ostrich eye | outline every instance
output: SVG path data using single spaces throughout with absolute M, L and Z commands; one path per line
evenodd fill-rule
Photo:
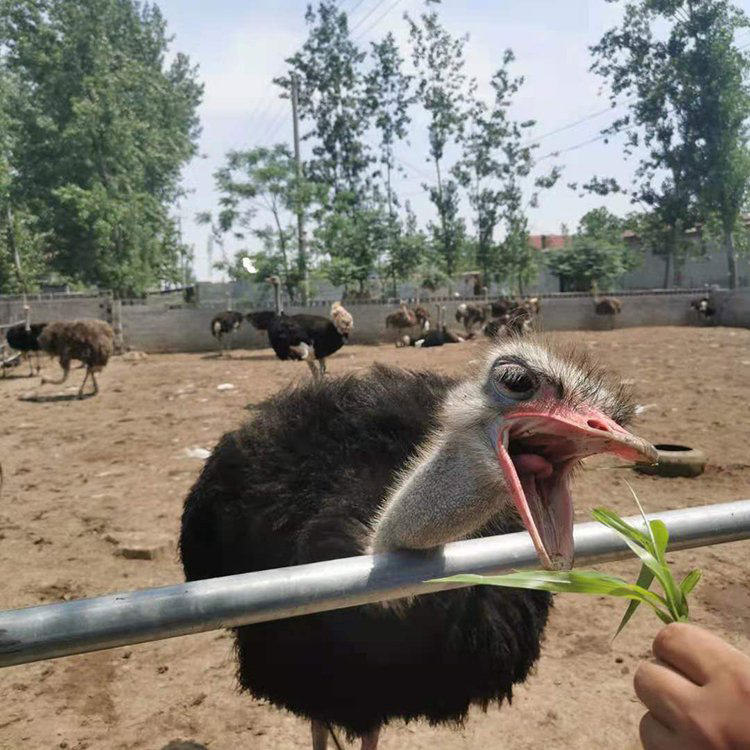
M 509 367 L 501 370 L 497 381 L 498 391 L 504 396 L 518 400 L 522 400 L 530 398 L 536 390 L 538 386 L 536 379 L 533 375 L 526 370 L 519 367 Z

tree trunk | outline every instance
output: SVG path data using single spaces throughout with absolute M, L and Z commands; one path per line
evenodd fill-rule
M 735 289 L 738 287 L 738 256 L 734 244 L 734 239 L 733 232 L 731 227 L 724 227 L 724 244 L 727 254 L 729 277 L 729 289 Z

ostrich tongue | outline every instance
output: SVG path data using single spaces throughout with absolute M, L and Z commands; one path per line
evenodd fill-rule
M 628 460 L 655 462 L 657 454 L 652 445 L 627 431 L 601 412 L 588 408 L 557 408 L 539 412 L 525 405 L 524 410 L 507 415 L 497 441 L 497 456 L 512 498 L 526 529 L 530 535 L 541 564 L 548 569 L 570 569 L 574 558 L 573 523 L 573 504 L 570 488 L 571 471 L 582 458 L 598 453 L 612 453 Z

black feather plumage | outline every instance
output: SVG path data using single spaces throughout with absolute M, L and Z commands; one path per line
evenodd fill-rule
M 375 367 L 368 375 L 311 382 L 283 392 L 261 406 L 255 419 L 221 439 L 187 498 L 182 521 L 181 556 L 188 581 L 362 554 L 370 526 L 395 476 L 437 424 L 439 408 L 453 380 L 437 375 Z M 297 714 L 343 727 L 350 736 L 364 734 L 393 719 L 425 719 L 432 723 L 463 722 L 470 705 L 511 699 L 513 685 L 524 680 L 539 654 L 540 640 L 552 599 L 545 593 L 486 587 L 478 587 L 418 597 L 411 606 L 398 611 L 372 605 L 236 628 L 239 681 L 243 688 Z M 520 522 L 490 533 L 520 530 Z

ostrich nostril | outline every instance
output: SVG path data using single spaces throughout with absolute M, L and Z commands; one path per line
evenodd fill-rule
M 587 420 L 587 425 L 593 429 L 600 430 L 606 432 L 610 432 L 610 428 L 603 422 L 599 420 L 594 419 Z

